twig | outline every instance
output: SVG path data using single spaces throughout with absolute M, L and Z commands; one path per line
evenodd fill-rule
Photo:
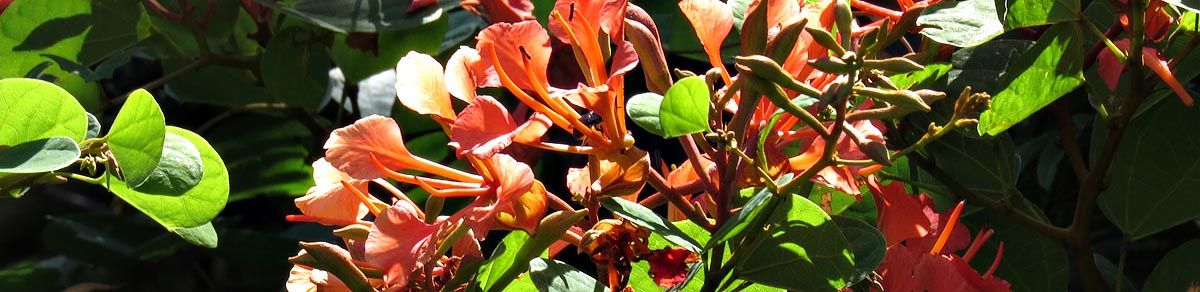
M 708 230 L 715 230 L 716 227 L 704 216 L 699 213 L 672 187 L 667 184 L 665 178 L 655 170 L 649 170 L 650 174 L 647 178 L 647 182 L 661 193 L 670 203 L 674 205 L 690 220 Z
M 1060 145 L 1071 165 L 1080 184 L 1084 183 L 1088 171 L 1086 163 L 1082 155 L 1082 152 L 1074 132 L 1074 125 L 1069 116 L 1067 106 L 1065 100 L 1060 99 L 1051 106 L 1051 109 L 1059 127 Z

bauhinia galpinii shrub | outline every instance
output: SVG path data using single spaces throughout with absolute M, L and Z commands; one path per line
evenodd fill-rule
M 626 1 L 558 0 L 544 26 L 534 19 L 529 1 L 462 1 L 462 5 L 493 23 L 477 34 L 475 47 L 461 47 L 444 63 L 424 53 L 410 53 L 397 63 L 396 97 L 405 107 L 439 123 L 456 155 L 460 168 L 414 155 L 406 147 L 402 121 L 372 115 L 330 133 L 324 158 L 313 163 L 315 186 L 294 202 L 301 212 L 288 220 L 333 225 L 344 244 L 302 243 L 287 288 L 292 291 L 335 291 L 658 290 L 706 291 L 756 289 L 875 291 L 1009 291 L 1013 287 L 998 271 L 1009 243 L 988 239 L 1004 230 L 966 228 L 964 215 L 981 210 L 1006 214 L 1035 232 L 1083 253 L 1077 263 L 1090 290 L 1098 279 L 1085 222 L 1057 228 L 1011 197 L 983 197 L 947 183 L 939 207 L 914 175 L 943 154 L 926 147 L 943 139 L 981 139 L 996 135 L 1083 84 L 1084 31 L 1092 33 L 1099 76 L 1092 99 L 1112 129 L 1089 164 L 1076 156 L 1081 183 L 1077 218 L 1088 219 L 1127 124 L 1153 84 L 1162 82 L 1189 107 L 1193 100 L 1171 71 L 1172 59 L 1158 45 L 1176 25 L 1174 6 L 1161 1 L 1114 1 L 1120 21 L 1105 33 L 1080 16 L 1079 2 L 1059 1 L 1047 8 L 1034 1 L 899 1 L 899 12 L 863 1 L 814 0 L 679 1 L 678 10 L 693 30 L 709 68 L 693 72 L 669 66 L 661 27 L 644 9 Z M 959 60 L 957 47 L 977 47 L 1007 31 L 1033 34 L 1037 40 L 1010 66 L 1003 86 L 980 84 L 937 85 L 951 71 L 947 59 Z M 678 141 L 686 160 L 669 164 L 637 146 L 633 128 Z M 587 164 L 563 173 L 535 172 L 533 166 L 549 151 L 580 157 Z M 415 188 L 431 194 L 420 204 L 401 190 Z M 561 260 L 564 252 L 582 254 L 587 266 Z M 487 256 L 480 243 L 504 236 Z M 639 66 L 644 84 L 626 83 Z M 918 30 L 924 38 L 915 50 L 909 42 Z M 465 206 L 448 208 L 449 199 L 466 200 Z M 544 181 L 565 182 L 565 187 L 548 187 Z

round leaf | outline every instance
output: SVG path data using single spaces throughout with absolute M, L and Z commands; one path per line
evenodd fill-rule
M 162 152 L 165 139 L 165 119 L 159 107 L 153 97 L 142 88 L 130 94 L 117 116 L 107 137 L 108 145 L 120 168 L 128 185 L 135 188 L 146 182 L 158 164 Z
M 32 79 L 5 79 L 0 81 L 0 114 L 0 145 L 15 145 L 25 142 L 59 136 L 64 136 L 77 141 L 83 140 L 87 132 L 88 122 L 84 109 L 71 94 L 55 85 L 44 81 Z
M 199 152 L 203 163 L 203 176 L 200 183 L 183 193 L 178 195 L 169 195 L 149 194 L 131 189 L 124 183 L 106 174 L 104 181 L 109 190 L 165 227 L 169 229 L 197 227 L 209 223 L 223 208 L 228 198 L 229 190 L 228 174 L 225 165 L 215 150 L 201 137 L 196 134 L 186 130 L 174 127 L 167 127 L 166 131 L 184 138 L 191 142 Z
M 664 136 L 660 119 L 660 108 L 664 97 L 655 93 L 649 92 L 633 95 L 627 102 L 626 107 L 627 114 L 638 126 L 655 135 Z
M 997 16 L 995 2 L 991 0 L 969 0 L 965 1 L 947 1 L 932 5 L 925 9 L 919 17 L 916 24 L 924 28 L 919 32 L 937 42 L 962 47 L 972 47 L 982 44 L 1004 32 L 1004 25 Z
M 706 82 L 700 76 L 692 76 L 678 81 L 668 89 L 662 101 L 659 111 L 663 136 L 669 138 L 700 132 L 709 131 L 708 117 L 710 106 L 710 94 Z
M 754 245 L 743 247 L 749 254 L 737 263 L 740 269 L 736 269 L 739 277 L 757 283 L 793 290 L 838 290 L 846 287 L 855 267 L 853 259 L 851 246 L 844 235 L 823 210 L 811 201 L 791 195 L 785 195 L 781 205 L 769 220 L 771 227 L 758 242 L 746 243 Z
M 200 183 L 204 172 L 202 160 L 199 150 L 187 139 L 172 133 L 167 133 L 159 163 L 144 184 L 134 188 L 139 191 L 152 194 L 175 195 L 181 194 Z
M 22 143 L 7 149 L 0 150 L 0 173 L 35 173 L 52 171 L 64 168 L 75 162 L 80 157 L 80 150 L 75 141 L 67 137 L 58 136 L 49 138 Z

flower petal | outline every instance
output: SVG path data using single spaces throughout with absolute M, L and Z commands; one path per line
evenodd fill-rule
M 692 25 L 700 42 L 714 67 L 721 63 L 720 58 L 720 47 L 732 29 L 734 20 L 732 12 L 726 4 L 716 0 L 684 0 L 678 3 L 682 11 Z
M 358 120 L 352 125 L 338 129 L 332 132 L 329 139 L 324 146 L 326 150 L 326 158 L 333 166 L 354 178 L 361 179 L 369 179 L 381 178 L 385 175 L 373 166 L 370 158 L 373 154 L 386 166 L 392 169 L 411 169 L 405 165 L 410 165 L 414 158 L 404 145 L 404 141 L 399 127 L 393 119 L 381 116 L 373 115 Z
M 440 63 L 431 56 L 413 51 L 411 51 L 399 61 L 396 68 L 396 82 L 395 87 L 398 99 L 405 106 L 419 114 L 426 115 L 432 115 L 443 120 L 452 121 L 455 116 L 449 97 L 444 79 L 443 69 Z
M 409 274 L 420 268 L 433 257 L 437 248 L 436 243 L 433 239 L 439 231 L 439 226 L 427 224 L 418 216 L 416 207 L 403 200 L 399 200 L 377 217 L 366 241 L 365 254 L 367 258 L 367 262 L 381 268 L 384 272 L 384 279 L 389 285 L 394 284 L 406 285 Z
M 885 186 L 880 185 L 877 178 L 872 175 L 866 180 L 874 198 L 878 211 L 878 229 L 884 234 L 888 247 L 907 239 L 923 237 L 930 233 L 931 223 L 924 215 L 919 199 L 910 195 L 905 191 L 902 183 L 893 182 Z
M 476 98 L 476 102 L 468 106 L 463 110 L 458 119 L 451 127 L 451 139 L 450 146 L 455 147 L 460 155 L 470 154 L 480 159 L 487 159 L 509 146 L 512 142 L 513 133 L 518 127 L 505 107 L 490 96 L 482 95 Z
M 479 87 L 497 87 L 501 85 L 499 80 L 486 80 L 489 76 L 494 79 L 496 79 L 494 69 L 488 64 L 481 62 L 481 58 L 479 54 L 475 49 L 463 46 L 458 49 L 446 63 L 445 82 L 447 91 L 453 96 L 469 104 L 474 102 L 476 94 L 475 89 Z
M 497 67 L 497 73 L 502 70 L 513 82 L 518 88 L 528 90 L 535 90 L 535 87 L 548 88 L 546 73 L 551 52 L 549 38 L 545 30 L 535 21 L 523 21 L 516 23 L 498 23 L 490 26 L 479 33 L 477 47 L 481 57 L 485 62 Z

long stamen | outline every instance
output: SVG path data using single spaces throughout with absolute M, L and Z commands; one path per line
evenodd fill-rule
M 344 180 L 340 182 L 346 190 L 347 189 L 355 195 L 364 204 L 373 215 L 378 216 L 382 211 L 378 206 L 373 203 L 367 195 L 363 193 L 356 188 L 349 184 L 347 181 Z
M 556 112 L 550 109 L 544 104 L 535 100 L 515 84 L 507 74 L 499 62 L 497 54 L 494 48 L 488 51 L 493 61 L 493 66 L 502 84 L 520 100 L 532 109 L 547 116 L 553 123 L 561 128 L 566 129 L 570 128 L 570 123 L 563 117 Z
M 982 279 L 990 279 L 998 267 L 1003 255 L 1004 249 L 1004 244 L 1002 241 L 999 245 L 997 253 L 990 268 L 988 270 L 982 277 Z
M 568 145 L 564 144 L 553 143 L 538 141 L 532 142 L 519 142 L 517 143 L 541 149 L 559 152 L 576 154 L 587 155 L 596 155 L 601 154 L 601 151 L 596 148 L 589 146 Z
M 307 215 L 286 215 L 285 220 L 289 222 L 317 222 L 318 218 L 313 216 Z
M 963 257 L 964 260 L 970 261 L 986 241 L 993 235 L 994 232 L 995 231 L 989 228 L 984 231 L 980 232 L 972 243 L 966 254 Z
M 594 86 L 607 79 L 604 69 L 602 54 L 599 50 L 599 45 L 595 39 L 585 40 L 579 39 L 570 24 L 561 14 L 556 11 L 551 13 L 556 21 L 558 21 L 567 34 L 573 45 L 579 47 L 586 60 L 589 73 L 591 74 L 588 79 L 589 83 Z M 586 30 L 593 31 L 591 27 L 585 18 L 579 19 Z M 583 45 L 582 41 L 588 41 L 587 46 Z
M 476 196 L 476 197 L 484 195 L 490 189 L 485 187 L 467 188 L 445 189 L 446 190 L 435 188 L 419 180 L 417 184 L 434 196 L 443 197 L 465 197 Z
M 384 175 L 400 182 L 415 184 L 419 184 L 418 181 L 423 181 L 427 184 L 440 188 L 465 188 L 476 187 L 482 180 L 481 178 L 479 182 L 460 182 L 437 179 L 424 177 L 396 172 L 389 169 L 385 166 L 373 155 L 371 155 L 372 162 L 377 169 L 384 173 Z
M 535 92 L 545 100 L 547 105 L 558 113 L 562 113 L 566 115 L 567 120 L 575 130 L 577 130 L 590 139 L 596 140 L 600 145 L 609 145 L 608 141 L 590 128 L 583 124 L 580 120 L 579 114 L 569 107 L 565 102 L 560 99 L 552 98 L 546 90 L 546 89 L 539 86 L 535 86 Z M 530 76 L 534 76 L 528 63 L 528 59 L 522 59 L 525 65 L 526 73 Z
M 943 226 L 942 231 L 935 244 L 930 251 L 930 255 L 938 255 L 944 246 L 957 223 L 960 214 L 963 208 L 965 202 L 961 201 L 960 202 L 951 214 L 945 226 Z

